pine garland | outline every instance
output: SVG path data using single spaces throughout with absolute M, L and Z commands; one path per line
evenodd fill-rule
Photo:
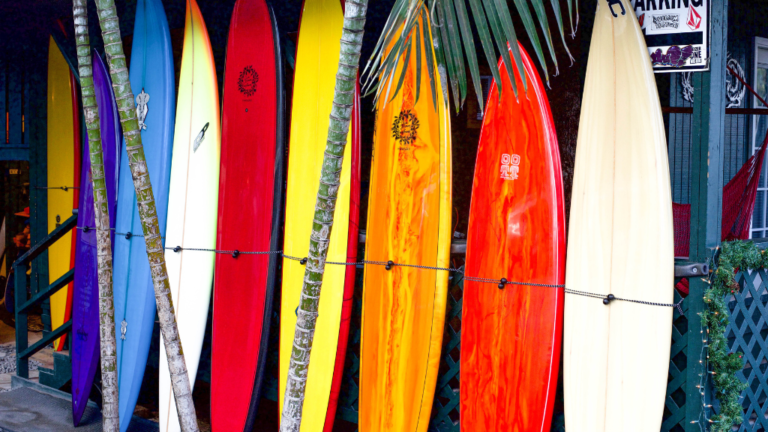
M 715 396 L 720 402 L 719 413 L 711 419 L 713 432 L 730 432 L 733 424 L 740 425 L 743 420 L 743 408 L 740 402 L 740 395 L 747 385 L 739 380 L 735 373 L 743 369 L 742 354 L 730 352 L 727 344 L 726 331 L 729 321 L 729 311 L 726 304 L 726 296 L 740 292 L 740 287 L 736 280 L 736 274 L 741 269 L 756 269 L 768 266 L 768 256 L 751 241 L 733 241 L 723 243 L 721 254 L 709 288 L 705 291 L 703 299 L 707 307 L 700 315 L 702 326 L 707 328 L 708 361 L 711 366 L 711 375 L 715 390 Z

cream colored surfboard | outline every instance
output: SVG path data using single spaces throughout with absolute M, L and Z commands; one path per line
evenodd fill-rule
M 672 303 L 674 268 L 671 196 L 665 132 L 658 94 L 645 42 L 630 2 L 625 0 L 599 0 L 589 55 L 578 137 L 567 254 L 566 285 L 569 289 L 659 303 Z M 571 432 L 656 432 L 661 426 L 667 384 L 673 308 L 614 301 L 605 306 L 600 299 L 568 294 L 565 301 L 564 334 L 564 382 L 566 431 Z

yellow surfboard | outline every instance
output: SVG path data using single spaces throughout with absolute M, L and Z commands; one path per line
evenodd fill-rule
M 47 175 L 48 197 L 48 213 L 47 224 L 49 233 L 71 216 L 74 206 L 76 189 L 72 189 L 76 182 L 75 157 L 79 143 L 75 142 L 73 91 L 73 83 L 69 66 L 54 40 L 50 38 L 49 47 L 47 106 L 47 134 L 48 138 L 47 157 Z M 71 269 L 72 247 L 72 232 L 66 234 L 49 248 L 48 256 L 49 266 L 49 281 L 53 282 Z M 51 328 L 55 329 L 64 323 L 67 312 L 69 285 L 55 293 L 50 299 Z M 59 349 L 60 339 L 54 342 L 55 348 Z M 66 191 L 52 188 L 68 187 Z
M 451 151 L 450 120 L 438 78 L 436 105 L 431 97 L 426 58 L 422 55 L 420 97 L 416 101 L 417 55 L 411 54 L 402 91 L 384 106 L 385 96 L 379 99 L 374 139 L 374 149 L 370 185 L 366 247 L 366 260 L 445 268 L 449 266 L 451 234 Z M 369 432 L 426 432 L 429 424 L 441 354 L 448 285 L 448 272 L 395 266 L 390 271 L 380 265 L 365 265 L 363 298 L 359 415 L 359 430 Z M 424 54 L 433 47 L 423 45 L 423 37 L 416 41 Z
M 343 23 L 342 7 L 339 0 L 305 0 L 300 27 L 295 70 L 287 186 L 284 249 L 286 256 L 307 257 L 316 199 L 331 110 L 340 51 L 340 41 Z M 346 267 L 327 265 L 325 271 L 306 390 L 303 412 L 302 432 L 321 432 L 324 426 L 328 405 L 338 344 Z M 305 267 L 296 261 L 284 259 L 281 308 L 279 405 L 282 410 L 296 322 L 296 313 L 302 288 Z M 330 245 L 327 261 L 346 262 L 349 222 L 350 182 L 351 177 L 349 136 L 345 153 Z

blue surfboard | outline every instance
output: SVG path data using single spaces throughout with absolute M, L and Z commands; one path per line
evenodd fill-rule
M 116 235 L 114 257 L 114 297 L 119 388 L 119 410 L 121 432 L 126 432 L 138 398 L 148 357 L 156 312 L 155 298 L 133 183 L 124 145 L 119 175 L 119 190 L 116 232 L 123 235 Z M 175 114 L 175 80 L 172 49 L 168 23 L 161 0 L 138 0 L 137 5 L 130 66 L 130 80 L 135 98 L 145 156 L 154 194 L 161 233 L 165 234 Z

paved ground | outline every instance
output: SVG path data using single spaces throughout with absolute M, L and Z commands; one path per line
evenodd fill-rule
M 15 372 L 15 331 L 12 320 L 8 317 L 11 315 L 6 312 L 4 303 L 0 301 L 0 392 L 9 391 L 11 388 L 11 377 Z M 38 381 L 38 367 L 53 368 L 53 348 L 46 348 L 32 356 L 30 363 L 30 379 L 34 381 Z M 33 330 L 28 332 L 29 346 L 42 339 L 42 332 Z M 30 328 L 35 329 L 42 326 L 34 319 L 38 317 L 30 316 Z
M 43 393 L 30 388 L 20 387 L 0 394 L 0 432 L 80 432 L 101 431 L 101 424 L 102 418 L 99 409 L 89 404 L 82 418 L 80 425 L 75 429 L 72 424 L 71 401 L 67 398 L 51 394 Z M 129 432 L 153 432 L 158 431 L 157 424 L 134 419 L 128 429 Z

